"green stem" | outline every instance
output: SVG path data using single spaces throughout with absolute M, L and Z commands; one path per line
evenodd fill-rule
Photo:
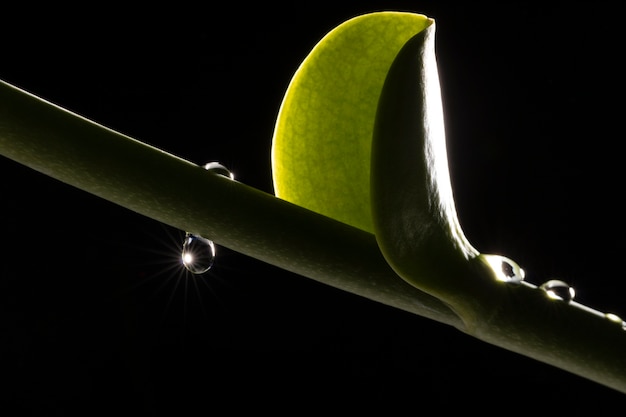
M 0 81 L 0 154 L 49 176 L 170 226 L 210 238 L 215 243 L 281 268 L 366 298 L 459 328 L 463 325 L 458 317 L 442 302 L 406 283 L 395 274 L 381 255 L 373 235 L 358 229 L 310 211 L 243 184 L 209 172 L 199 166 L 95 123 L 4 82 Z
M 580 307 L 556 300 L 548 300 L 541 290 L 528 285 L 488 285 L 489 294 L 469 293 L 467 297 L 489 306 L 489 317 L 482 317 L 467 328 L 446 304 L 400 279 L 383 258 L 373 235 L 279 199 L 271 195 L 207 171 L 201 167 L 104 127 L 0 81 L 0 154 L 56 179 L 168 225 L 212 239 L 218 244 L 284 269 L 360 296 L 453 326 L 487 342 L 555 366 L 622 392 L 626 393 L 626 334 L 618 323 Z

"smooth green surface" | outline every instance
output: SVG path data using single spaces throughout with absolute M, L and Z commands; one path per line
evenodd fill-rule
M 379 103 L 372 142 L 371 185 L 372 214 L 377 240 L 386 259 L 398 274 L 415 286 L 459 308 L 464 301 L 474 296 L 470 287 L 478 284 L 468 276 L 475 273 L 468 262 L 479 254 L 466 239 L 458 221 L 448 169 L 443 111 L 434 44 L 435 28 L 434 24 L 408 41 L 399 52 L 387 75 Z M 492 274 L 485 278 L 492 282 Z
M 272 150 L 272 165 L 275 194 L 280 198 L 369 232 L 373 231 L 370 210 L 370 190 L 369 170 L 372 134 L 379 96 L 387 73 L 394 58 L 406 41 L 432 23 L 432 19 L 415 13 L 379 12 L 356 17 L 345 22 L 327 34 L 315 47 L 303 62 L 292 79 L 284 98 L 276 124 Z

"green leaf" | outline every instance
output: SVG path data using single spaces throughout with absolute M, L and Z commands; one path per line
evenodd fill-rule
M 370 208 L 370 158 L 373 127 L 381 89 L 390 66 L 398 52 L 407 41 L 434 22 L 422 14 L 399 12 L 376 12 L 355 17 L 343 23 L 327 34 L 315 47 L 303 62 L 295 74 L 284 97 L 276 124 L 272 147 L 272 162 L 274 190 L 277 197 L 369 232 L 373 232 Z
M 399 52 L 389 70 L 380 97 L 372 144 L 371 177 L 371 193 L 372 213 L 377 241 L 386 259 L 398 274 L 412 284 L 458 308 L 461 302 L 474 299 L 473 291 L 481 274 L 491 283 L 493 277 L 491 273 L 485 274 L 483 268 L 474 267 L 468 263 L 480 254 L 466 239 L 457 217 L 448 167 L 443 110 L 434 43 L 435 29 L 434 24 L 409 40 Z M 476 306 L 472 305 L 469 311 L 474 311 Z
M 457 220 L 448 172 L 442 108 L 434 49 L 434 21 L 421 14 L 398 12 L 377 12 L 356 17 L 340 25 L 326 35 L 305 59 L 291 81 L 280 110 L 273 140 L 272 163 L 275 194 L 282 199 L 374 234 L 386 260 L 398 275 L 414 286 L 455 306 L 472 300 L 472 287 L 461 291 L 468 273 L 485 275 L 484 268 L 474 268 L 468 261 L 479 254 L 465 238 Z M 470 305 L 463 314 L 474 314 L 476 306 Z

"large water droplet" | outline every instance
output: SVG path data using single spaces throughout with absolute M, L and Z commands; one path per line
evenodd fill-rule
M 232 180 L 234 180 L 234 174 L 228 169 L 224 166 L 218 162 L 209 162 L 204 165 L 205 169 L 212 172 L 226 177 Z
M 575 295 L 575 291 L 573 287 L 563 281 L 554 279 L 555 280 L 550 280 L 544 283 L 539 287 L 544 290 L 548 297 L 552 299 L 561 300 L 568 302 L 574 299 Z
M 495 276 L 498 281 L 513 283 L 519 283 L 525 279 L 525 272 L 517 263 L 506 257 L 498 255 L 481 254 L 479 256 L 483 258 L 493 270 Z
M 183 245 L 181 258 L 183 264 L 187 270 L 194 274 L 202 274 L 208 271 L 213 265 L 215 257 L 215 246 L 212 241 L 201 236 L 188 233 L 186 233 Z

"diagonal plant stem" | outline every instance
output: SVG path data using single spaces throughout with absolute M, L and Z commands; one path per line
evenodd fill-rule
M 208 172 L 204 168 L 90 121 L 0 80 L 0 154 L 44 174 L 170 226 L 209 238 L 219 244 L 278 267 L 363 297 L 449 325 L 487 342 L 555 366 L 622 392 L 626 394 L 626 341 L 621 319 L 613 322 L 597 312 L 565 303 L 548 304 L 537 288 L 530 286 L 494 287 L 494 313 L 488 322 L 480 322 L 469 329 L 446 304 L 400 279 L 385 261 L 372 234 L 318 214 L 222 176 Z
M 66 110 L 0 80 L 0 154 L 51 177 L 175 228 L 204 236 L 223 246 L 281 268 L 348 292 L 458 328 L 462 327 L 461 320 L 444 303 L 406 283 L 395 274 L 381 255 L 373 235 L 303 208 L 243 184 L 212 173 L 190 162 L 121 134 Z

